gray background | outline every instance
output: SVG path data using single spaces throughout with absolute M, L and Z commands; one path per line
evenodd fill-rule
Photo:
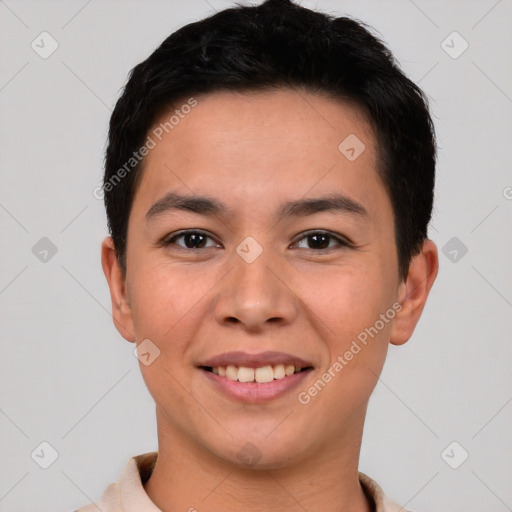
M 1 256 L 0 295 L 1 316 L 0 401 L 0 511 L 70 511 L 98 498 L 108 484 L 118 479 L 130 456 L 157 449 L 154 405 L 142 379 L 131 345 L 113 327 L 108 289 L 100 265 L 100 243 L 107 232 L 103 204 L 92 195 L 100 181 L 109 114 L 129 71 L 176 28 L 233 4 L 227 1 L 9 1 L 0 3 L 1 186 L 0 190 Z M 301 1 L 303 5 L 339 15 L 348 14 L 371 24 L 391 49 L 407 74 L 424 89 L 430 99 L 440 144 L 436 207 L 430 235 L 440 248 L 440 273 L 414 337 L 404 347 L 391 347 L 385 369 L 371 399 L 359 468 L 378 481 L 390 497 L 416 511 L 512 511 L 512 383 L 510 334 L 512 314 L 510 214 L 512 207 L 511 145 L 512 115 L 512 1 Z M 31 48 L 32 40 L 49 50 L 51 41 L 38 36 L 45 30 L 58 42 L 58 49 L 45 60 Z M 59 456 L 46 470 L 39 465 L 51 462 L 51 450 L 41 442 L 49 442 Z M 45 252 L 46 236 L 58 252 Z M 462 460 L 465 449 L 470 457 L 455 470 Z M 470 45 L 460 56 L 464 42 L 455 31 Z

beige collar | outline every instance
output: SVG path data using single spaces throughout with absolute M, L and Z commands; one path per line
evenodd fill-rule
M 155 466 L 158 452 L 150 452 L 133 457 L 129 461 L 122 474 L 119 482 L 109 485 L 96 505 L 104 512 L 161 512 L 149 498 L 143 486 L 150 476 Z M 407 512 L 406 510 L 386 497 L 381 487 L 373 480 L 363 473 L 359 473 L 359 479 L 362 486 L 369 499 L 373 502 L 374 507 L 372 512 Z M 97 512 L 97 507 L 92 504 L 80 509 L 75 512 Z

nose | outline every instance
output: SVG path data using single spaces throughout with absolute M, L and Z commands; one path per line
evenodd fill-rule
M 219 290 L 215 310 L 216 321 L 224 326 L 237 325 L 249 332 L 261 332 L 278 325 L 290 325 L 297 316 L 299 301 L 295 295 L 283 272 L 279 270 L 277 264 L 270 262 L 268 258 L 264 257 L 265 251 L 251 264 L 235 253 L 232 261 L 234 266 L 223 281 Z

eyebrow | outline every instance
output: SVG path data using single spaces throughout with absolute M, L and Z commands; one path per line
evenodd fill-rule
M 277 211 L 277 218 L 280 220 L 286 217 L 294 216 L 299 217 L 311 215 L 322 212 L 331 212 L 351 214 L 369 221 L 369 214 L 362 204 L 342 194 L 333 193 L 322 197 L 295 200 L 283 203 Z M 182 195 L 175 192 L 169 192 L 154 203 L 146 213 L 146 221 L 172 210 L 180 210 L 208 216 L 233 216 L 234 212 L 219 200 L 207 196 L 187 195 Z

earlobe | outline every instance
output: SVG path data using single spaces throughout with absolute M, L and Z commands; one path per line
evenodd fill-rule
M 428 239 L 423 244 L 420 252 L 413 258 L 409 267 L 409 273 L 406 281 L 400 284 L 398 300 L 401 304 L 401 308 L 394 319 L 390 338 L 390 342 L 395 345 L 400 345 L 406 343 L 411 337 L 420 318 L 428 297 L 429 293 L 438 273 L 438 253 L 437 248 L 434 242 Z
M 102 266 L 110 291 L 112 307 L 112 313 L 114 324 L 121 335 L 128 341 L 135 342 L 135 338 L 132 313 L 126 291 L 125 279 L 118 261 L 112 237 L 107 237 L 102 241 L 101 252 L 101 260 Z

